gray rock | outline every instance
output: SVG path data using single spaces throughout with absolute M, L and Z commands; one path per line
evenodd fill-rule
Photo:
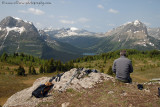
M 88 69 L 83 69 L 79 71 L 78 75 L 68 84 L 67 83 L 71 80 L 72 76 L 74 75 L 77 70 L 78 69 L 74 68 L 69 71 L 64 73 L 61 78 L 59 82 L 56 82 L 54 79 L 52 82 L 54 85 L 53 90 L 56 90 L 61 91 L 65 86 L 65 89 L 71 88 L 75 90 L 80 90 L 82 88 L 92 88 L 97 82 L 99 83 L 104 81 L 105 80 L 113 80 L 113 77 L 110 76 L 106 74 L 102 73 L 97 73 L 91 72 L 91 73 L 87 75 L 84 71 Z M 42 98 L 38 98 L 38 99 L 34 97 L 31 98 L 31 95 L 34 90 L 41 84 L 45 84 L 44 83 L 49 81 L 52 78 L 47 77 L 43 77 L 38 79 L 34 82 L 32 87 L 28 88 L 16 93 L 17 94 L 12 95 L 3 106 L 3 107 L 16 106 L 21 106 L 34 107 L 40 103 L 41 102 L 46 102 L 44 101 L 50 102 L 48 101 L 52 102 L 53 100 L 52 96 L 50 96 Z M 65 91 L 64 89 L 63 91 Z M 67 84 L 67 87 L 66 85 Z
M 68 107 L 70 103 L 68 102 L 66 102 L 62 104 L 62 107 Z
M 109 91 L 108 94 L 113 94 L 114 92 L 113 91 Z

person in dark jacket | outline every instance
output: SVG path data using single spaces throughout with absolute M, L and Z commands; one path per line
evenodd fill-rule
M 126 50 L 122 50 L 121 52 L 120 50 L 120 58 L 119 58 L 115 60 L 112 67 L 112 71 L 116 74 L 116 79 L 125 83 L 131 83 L 132 81 L 131 76 L 130 78 L 130 73 L 132 73 L 133 72 L 132 61 L 127 58 L 126 57 Z

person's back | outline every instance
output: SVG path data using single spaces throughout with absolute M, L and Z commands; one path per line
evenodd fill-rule
M 127 57 L 126 59 L 126 51 L 122 50 L 124 51 L 121 51 L 120 56 L 121 54 L 121 57 L 115 60 L 112 67 L 113 72 L 116 73 L 116 79 L 117 79 L 123 82 L 128 82 L 128 83 L 132 82 L 131 78 L 130 77 L 130 73 L 134 72 L 133 71 L 132 63 L 131 60 L 130 61 Z

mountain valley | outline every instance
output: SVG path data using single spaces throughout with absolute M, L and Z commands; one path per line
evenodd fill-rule
M 57 60 L 68 61 L 75 58 L 82 57 L 84 53 L 93 53 L 98 54 L 106 52 L 113 51 L 119 49 L 130 49 L 147 50 L 151 50 L 155 49 L 159 50 L 160 44 L 160 29 L 158 28 L 149 28 L 143 23 L 138 20 L 131 22 L 126 23 L 105 33 L 96 33 L 87 31 L 87 30 L 75 28 L 76 27 L 58 29 L 48 28 L 42 29 L 40 30 L 35 27 L 32 22 L 22 20 L 22 19 L 9 16 L 5 18 L 0 22 L 0 52 L 1 54 L 5 52 L 8 53 L 12 53 L 16 52 L 28 54 L 45 59 L 48 59 L 53 58 Z

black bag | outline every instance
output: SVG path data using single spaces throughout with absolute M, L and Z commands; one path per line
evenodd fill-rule
M 138 84 L 137 86 L 139 90 L 142 90 L 143 89 L 143 85 L 142 84 Z
M 36 96 L 34 97 L 39 98 L 46 97 L 50 89 L 52 89 L 52 88 L 54 84 L 53 84 L 49 82 L 48 82 L 44 84 L 43 84 L 38 87 L 32 92 L 32 96 Z
M 160 97 L 160 87 L 158 87 L 158 97 Z

